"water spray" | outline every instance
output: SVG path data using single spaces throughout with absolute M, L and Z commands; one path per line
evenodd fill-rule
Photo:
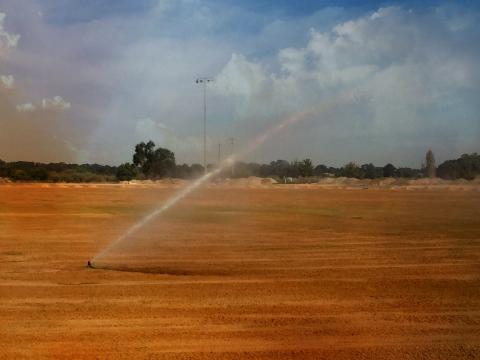
M 138 222 L 133 225 L 122 235 L 119 238 L 112 242 L 87 263 L 88 268 L 97 269 L 102 267 L 94 264 L 108 254 L 111 250 L 131 236 L 161 214 L 169 209 L 220 172 L 227 167 L 232 166 L 236 158 L 246 155 L 253 151 L 275 134 L 291 126 L 304 119 L 327 109 L 345 100 L 352 101 L 352 95 L 355 96 L 354 92 L 349 92 L 331 101 L 324 103 L 321 105 L 295 114 L 285 119 L 276 125 L 269 128 L 262 134 L 253 139 L 243 150 L 234 155 L 233 154 L 222 162 L 216 169 L 204 175 L 176 193 L 171 197 L 162 205 L 148 214 Z
M 100 259 L 113 248 L 139 230 L 148 223 L 174 205 L 200 186 L 206 182 L 212 177 L 219 173 L 226 165 L 234 161 L 231 156 L 228 160 L 227 158 L 223 164 L 213 171 L 204 175 L 189 185 L 172 196 L 160 207 L 156 209 L 132 226 L 121 236 L 116 240 L 111 243 L 103 250 L 87 263 L 89 267 L 94 268 L 94 263 Z

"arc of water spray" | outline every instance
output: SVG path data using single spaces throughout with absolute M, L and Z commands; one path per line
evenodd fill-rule
M 100 259 L 116 246 L 121 243 L 139 230 L 148 223 L 177 203 L 215 175 L 221 171 L 224 167 L 220 167 L 204 175 L 168 199 L 164 204 L 147 215 L 138 222 L 133 225 L 121 236 L 111 243 L 93 258 L 89 264 L 92 268 L 94 263 Z
M 311 115 L 319 113 L 334 105 L 338 104 L 341 100 L 350 99 L 352 95 L 352 91 L 333 100 L 301 112 L 299 112 L 285 119 L 255 138 L 241 151 L 229 157 L 224 161 L 214 170 L 204 175 L 175 194 L 171 197 L 163 204 L 158 208 L 148 214 L 138 222 L 133 225 L 122 235 L 111 243 L 94 257 L 89 263 L 89 267 L 94 267 L 95 262 L 101 259 L 111 250 L 134 234 L 148 223 L 169 209 L 184 198 L 207 182 L 211 178 L 219 173 L 225 168 L 233 163 L 237 157 L 240 157 L 252 152 L 275 134 L 295 124 Z

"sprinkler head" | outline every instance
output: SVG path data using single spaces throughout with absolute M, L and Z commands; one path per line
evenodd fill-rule
M 94 269 L 92 268 L 94 268 L 90 260 L 87 262 L 87 267 Z

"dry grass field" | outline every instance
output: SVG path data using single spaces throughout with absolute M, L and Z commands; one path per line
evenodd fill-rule
M 171 187 L 106 185 L 90 186 L 71 185 L 9 184 L 0 187 L 0 358 L 41 358 L 276 359 L 480 359 L 480 191 L 357 189 L 331 190 L 282 186 L 268 186 L 248 189 L 211 187 L 198 192 L 97 262 L 103 269 L 87 269 L 86 262 L 174 191 Z

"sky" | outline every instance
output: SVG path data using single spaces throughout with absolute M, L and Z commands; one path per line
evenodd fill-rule
M 464 153 L 480 152 L 480 6 L 474 1 L 419 1 L 287 0 L 0 0 L 0 158 L 7 161 L 86 162 L 117 165 L 131 160 L 134 144 L 152 139 L 157 145 L 174 151 L 178 163 L 202 163 L 203 129 L 203 89 L 194 82 L 197 77 L 210 76 L 215 80 L 207 88 L 207 145 L 209 163 L 216 162 L 219 143 L 224 156 L 230 151 L 227 140 L 234 137 L 237 149 L 290 116 L 307 111 L 309 116 L 280 133 L 240 160 L 266 162 L 278 159 L 292 160 L 310 158 L 316 163 L 338 166 L 351 162 L 419 167 L 427 150 L 432 149 L 438 162 L 457 157 Z M 325 109 L 327 102 L 336 104 Z

